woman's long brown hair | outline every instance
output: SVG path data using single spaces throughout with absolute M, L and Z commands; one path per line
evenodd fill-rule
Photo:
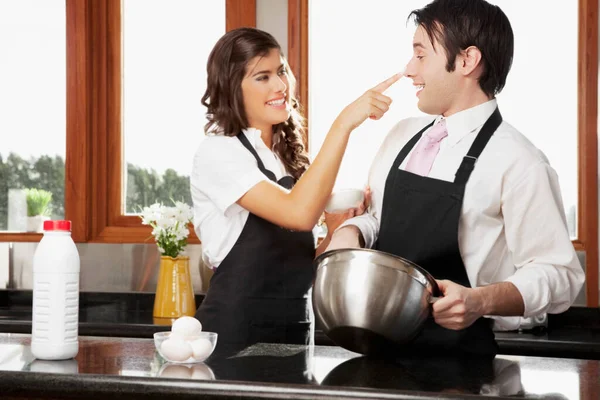
M 207 66 L 207 89 L 202 98 L 202 104 L 207 107 L 207 117 L 208 121 L 205 127 L 206 134 L 220 134 L 228 136 L 236 136 L 244 129 L 249 127 L 243 101 L 241 84 L 249 62 L 257 56 L 266 56 L 271 50 L 275 49 L 281 52 L 281 48 L 273 36 L 266 32 L 253 28 L 240 28 L 228 32 L 218 41 L 209 56 Z M 287 172 L 297 180 L 305 172 L 310 162 L 303 142 L 304 122 L 300 112 L 300 105 L 295 96 L 295 79 L 285 60 L 285 66 L 288 72 L 288 87 L 292 109 L 287 121 L 273 126 L 273 136 L 274 150 L 285 165 Z

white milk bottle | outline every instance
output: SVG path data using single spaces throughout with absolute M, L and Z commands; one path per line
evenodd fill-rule
M 74 358 L 78 352 L 79 275 L 80 271 L 80 258 L 76 247 L 71 237 L 71 221 L 44 221 L 44 235 L 36 249 L 33 260 L 33 296 L 31 352 L 37 359 L 48 360 L 60 360 Z

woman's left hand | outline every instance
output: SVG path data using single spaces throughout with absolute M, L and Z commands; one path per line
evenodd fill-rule
M 353 218 L 356 214 L 357 208 L 352 208 L 347 210 L 343 213 L 332 213 L 324 212 L 324 223 L 326 224 L 327 228 L 328 235 L 332 234 L 340 225 L 348 219 Z

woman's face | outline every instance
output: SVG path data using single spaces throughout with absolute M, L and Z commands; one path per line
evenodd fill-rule
M 249 125 L 264 132 L 272 129 L 272 126 L 286 121 L 289 117 L 291 109 L 289 102 L 288 75 L 284 61 L 278 49 L 271 49 L 267 55 L 254 57 L 248 64 L 241 84 L 244 106 Z

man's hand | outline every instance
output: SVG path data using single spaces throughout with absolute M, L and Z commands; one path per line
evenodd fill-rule
M 471 325 L 479 318 L 484 315 L 482 311 L 484 307 L 483 300 L 480 296 L 480 292 L 470 288 L 465 287 L 448 280 L 436 280 L 440 290 L 443 296 L 433 304 L 433 316 L 436 323 L 445 328 L 455 330 L 465 329 Z

